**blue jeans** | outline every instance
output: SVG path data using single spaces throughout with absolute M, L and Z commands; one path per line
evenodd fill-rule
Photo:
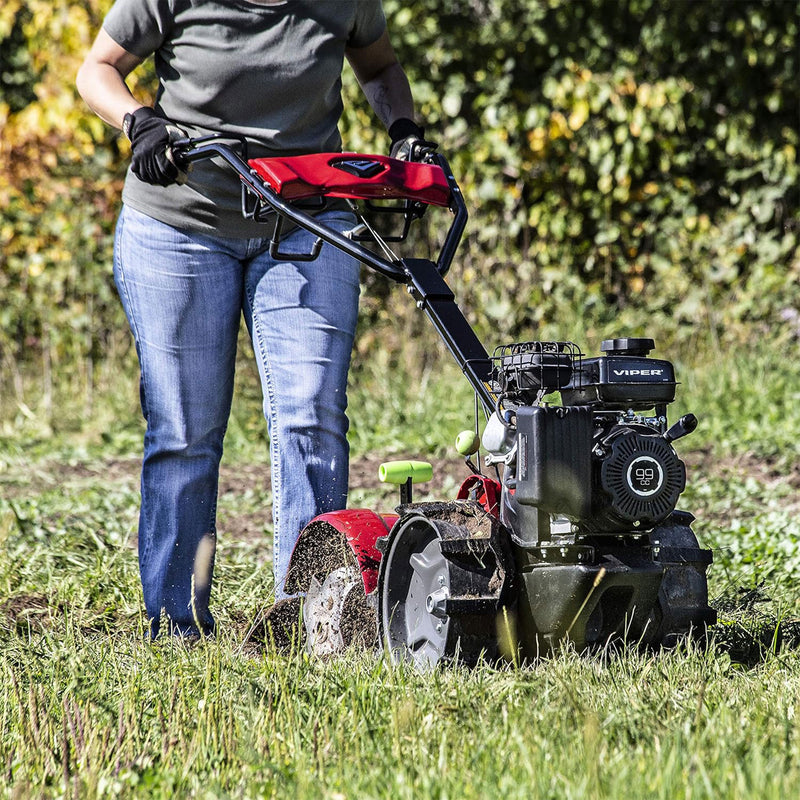
M 289 559 L 301 528 L 317 514 L 345 507 L 348 487 L 346 384 L 358 311 L 359 263 L 326 244 L 317 261 L 277 261 L 268 254 L 268 239 L 234 239 L 180 231 L 125 206 L 117 224 L 114 264 L 115 281 L 134 337 L 141 370 L 140 395 L 146 426 L 142 472 L 138 547 L 141 577 L 151 636 L 157 635 L 163 611 L 173 633 L 192 634 L 212 632 L 215 623 L 209 607 L 215 548 L 218 471 L 231 404 L 240 313 L 244 313 L 260 374 L 271 448 L 276 596 L 281 598 Z M 298 228 L 282 244 L 283 251 L 308 252 L 314 236 Z M 328 211 L 321 215 L 330 227 L 343 231 L 352 227 L 355 219 L 348 212 Z

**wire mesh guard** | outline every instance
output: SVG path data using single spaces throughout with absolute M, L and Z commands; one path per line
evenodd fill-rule
M 563 341 L 530 341 L 503 345 L 496 348 L 492 357 L 492 379 L 495 391 L 499 398 L 515 403 L 530 404 L 537 402 L 544 395 L 562 388 L 569 384 L 575 370 L 579 368 L 582 353 L 575 343 Z

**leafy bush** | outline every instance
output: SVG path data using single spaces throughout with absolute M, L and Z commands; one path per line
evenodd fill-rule
M 446 6 L 429 0 L 387 4 L 402 60 L 412 77 L 421 113 L 451 159 L 476 213 L 470 236 L 472 254 L 466 277 L 473 287 L 471 303 L 504 336 L 560 320 L 565 308 L 588 309 L 589 315 L 606 324 L 621 315 L 626 325 L 649 324 L 694 332 L 699 323 L 721 337 L 729 326 L 759 320 L 775 323 L 781 310 L 796 304 L 795 284 L 800 274 L 798 180 L 797 16 L 791 4 L 779 2 L 679 3 L 657 0 L 595 0 L 585 3 L 464 0 Z
M 661 338 L 718 343 L 756 330 L 769 335 L 796 328 L 800 313 L 795 288 L 799 275 L 797 21 L 794 4 L 764 0 L 730 3 L 677 3 L 664 0 L 527 0 L 385 1 L 394 42 L 414 86 L 419 112 L 461 178 L 473 219 L 453 279 L 466 311 L 486 339 L 566 335 L 580 326 L 580 338 L 654 330 Z M 126 326 L 111 281 L 111 239 L 127 152 L 124 141 L 88 111 L 74 89 L 74 75 L 111 1 L 7 0 L 0 11 L 0 203 L 5 211 L 0 225 L 0 374 L 6 386 L 15 377 L 19 400 L 26 364 L 42 370 L 46 395 L 53 373 L 80 374 L 90 392 L 96 362 L 127 348 Z M 401 293 L 389 294 L 383 280 L 367 275 L 360 354 L 415 339 L 422 325 Z M 349 102 L 342 127 L 348 149 L 384 150 L 387 143 L 348 75 L 344 88 Z M 132 77 L 134 90 L 146 98 L 154 77 L 147 67 Z M 440 236 L 433 214 L 419 242 Z
M 0 205 L 4 210 L 0 225 L 0 292 L 4 300 L 0 312 L 0 374 L 6 387 L 15 378 L 17 400 L 22 398 L 21 374 L 28 363 L 42 365 L 44 377 L 38 388 L 50 399 L 53 375 L 80 372 L 84 383 L 91 388 L 94 363 L 128 345 L 116 332 L 124 330 L 111 275 L 111 243 L 125 161 L 116 136 L 83 105 L 74 87 L 74 76 L 104 11 L 111 6 L 110 0 L 93 0 L 88 4 L 10 0 L 0 10 L 0 46 L 4 94 L 0 102 Z M 14 393 L 3 392 L 4 400 Z

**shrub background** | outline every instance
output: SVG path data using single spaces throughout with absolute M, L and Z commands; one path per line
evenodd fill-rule
M 798 5 L 787 1 L 682 2 L 663 0 L 449 0 L 385 0 L 395 46 L 409 74 L 429 137 L 439 142 L 463 184 L 471 214 L 468 239 L 452 277 L 467 314 L 493 343 L 506 337 L 565 336 L 572 326 L 598 339 L 610 331 L 652 333 L 670 342 L 716 346 L 758 336 L 797 336 L 800 308 L 796 287 L 800 274 L 800 204 L 798 200 Z M 4 398 L 52 397 L 55 375 L 79 381 L 88 395 L 108 361 L 136 369 L 111 276 L 111 246 L 128 144 L 89 112 L 74 90 L 74 75 L 111 1 L 6 0 L 0 8 L 0 369 Z M 359 352 L 366 357 L 377 347 L 399 348 L 423 326 L 401 293 L 391 293 L 383 280 L 367 274 Z M 344 89 L 348 99 L 343 128 L 346 149 L 385 152 L 388 142 L 347 73 Z M 133 88 L 143 99 L 152 95 L 153 74 L 147 65 L 133 76 Z M 438 241 L 442 224 L 431 216 L 418 241 Z

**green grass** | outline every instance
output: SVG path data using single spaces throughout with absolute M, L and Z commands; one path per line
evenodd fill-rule
M 795 350 L 719 354 L 715 360 L 685 353 L 678 361 L 682 386 L 677 411 L 693 410 L 702 420 L 697 432 L 677 445 L 689 464 L 689 485 L 681 505 L 696 512 L 702 542 L 716 551 L 709 582 L 722 619 L 708 649 L 688 646 L 657 655 L 622 650 L 586 657 L 568 651 L 526 668 L 443 669 L 428 675 L 391 667 L 377 655 L 356 653 L 324 663 L 243 645 L 249 625 L 272 595 L 268 491 L 259 478 L 268 465 L 257 394 L 246 372 L 240 371 L 240 393 L 226 448 L 226 480 L 219 506 L 222 534 L 218 551 L 213 605 L 222 631 L 216 640 L 193 646 L 168 641 L 146 646 L 134 545 L 138 494 L 136 462 L 141 426 L 135 406 L 135 379 L 119 378 L 94 398 L 94 416 L 80 420 L 85 398 L 65 398 L 49 416 L 37 403 L 5 407 L 0 431 L 0 797 L 37 797 L 560 798 L 782 798 L 794 796 L 800 781 L 800 641 L 796 621 L 800 599 L 800 525 L 797 521 L 800 361 Z M 434 361 L 416 375 L 410 359 L 357 366 L 351 398 L 353 456 L 428 456 L 443 464 L 457 431 L 471 424 L 472 399 L 457 369 Z M 357 504 L 387 504 L 382 491 L 363 486 L 355 491 Z M 443 482 L 451 495 L 454 478 Z
M 629 652 L 588 659 L 566 653 L 527 670 L 445 670 L 426 676 L 391 668 L 377 658 L 355 654 L 328 664 L 310 662 L 301 655 L 255 658 L 241 656 L 232 637 L 190 649 L 169 643 L 147 647 L 121 634 L 83 635 L 66 619 L 61 630 L 17 638 L 4 649 L 2 665 L 13 677 L 3 705 L 3 757 L 8 780 L 29 795 L 109 796 L 486 798 L 681 797 L 790 797 L 800 775 L 800 743 L 794 719 L 798 711 L 798 659 L 772 657 L 755 670 L 740 671 L 723 652 L 683 650 L 653 658 Z

